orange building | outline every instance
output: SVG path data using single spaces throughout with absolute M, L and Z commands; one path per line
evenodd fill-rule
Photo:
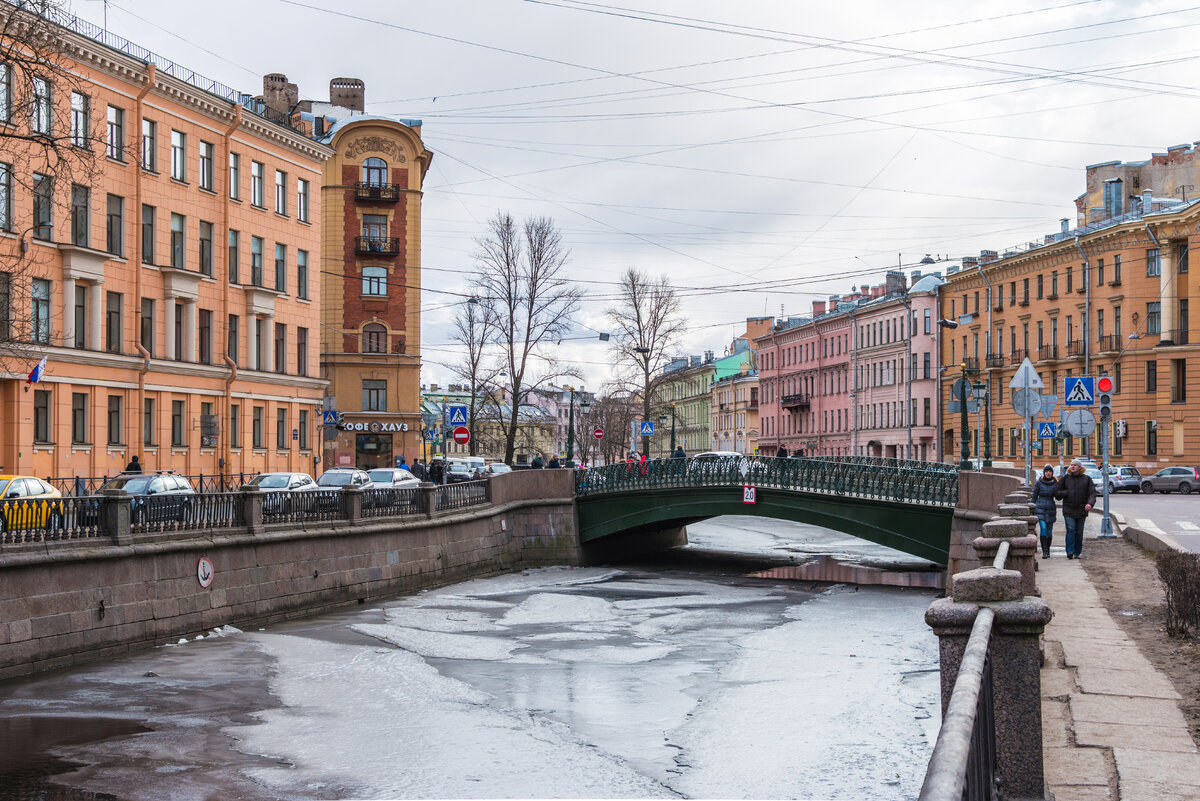
M 0 337 L 10 340 L 0 384 L 0 470 L 58 477 L 113 474 L 136 454 L 145 468 L 200 474 L 312 469 L 321 447 L 320 411 L 326 383 L 319 375 L 319 302 L 321 290 L 320 184 L 330 148 L 265 115 L 263 105 L 108 34 L 105 46 L 96 27 L 63 15 L 55 30 L 66 58 L 62 72 L 36 88 L 35 111 L 2 121 L 19 134 L 42 127 L 85 153 L 90 170 L 56 175 L 59 165 L 10 138 L 0 154 L 0 180 L 4 180 L 0 240 Z M 7 85 L 15 95 L 4 111 L 21 110 L 22 76 L 12 73 Z M 44 355 L 48 365 L 42 381 L 26 386 L 25 373 Z

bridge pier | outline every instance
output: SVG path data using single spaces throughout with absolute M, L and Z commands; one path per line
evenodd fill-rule
M 678 525 L 659 528 L 637 529 L 586 542 L 582 546 L 582 564 L 587 567 L 619 561 L 637 560 L 669 549 L 686 546 L 688 542 L 686 530 L 686 526 Z

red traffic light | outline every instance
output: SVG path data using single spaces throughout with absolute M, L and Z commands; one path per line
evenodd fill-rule
M 1111 392 L 1113 388 L 1113 380 L 1107 376 L 1100 376 L 1097 381 L 1097 388 L 1099 392 Z

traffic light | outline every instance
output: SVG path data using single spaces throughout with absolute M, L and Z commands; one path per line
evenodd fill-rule
M 338 430 L 343 430 L 341 431 L 349 430 L 349 426 L 346 421 L 344 413 L 338 413 L 336 428 Z
M 1101 375 L 1097 380 L 1096 384 L 1097 390 L 1097 400 L 1099 408 L 1099 418 L 1106 421 L 1112 417 L 1112 393 L 1114 386 L 1112 378 L 1106 375 Z

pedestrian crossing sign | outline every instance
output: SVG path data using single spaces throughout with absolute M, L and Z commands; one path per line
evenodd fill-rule
M 643 421 L 640 426 L 640 436 L 654 436 L 654 425 L 652 421 Z
M 448 407 L 449 424 L 453 426 L 463 425 L 467 425 L 467 407 L 464 405 L 453 405 Z
M 1037 424 L 1037 434 L 1038 438 L 1054 438 L 1056 435 L 1056 425 L 1052 422 L 1042 422 Z
M 322 413 L 323 421 L 323 425 L 330 426 L 337 426 L 339 414 L 336 410 L 324 410 Z
M 1067 376 L 1064 383 L 1064 406 L 1090 406 L 1095 404 L 1095 381 L 1093 376 Z

